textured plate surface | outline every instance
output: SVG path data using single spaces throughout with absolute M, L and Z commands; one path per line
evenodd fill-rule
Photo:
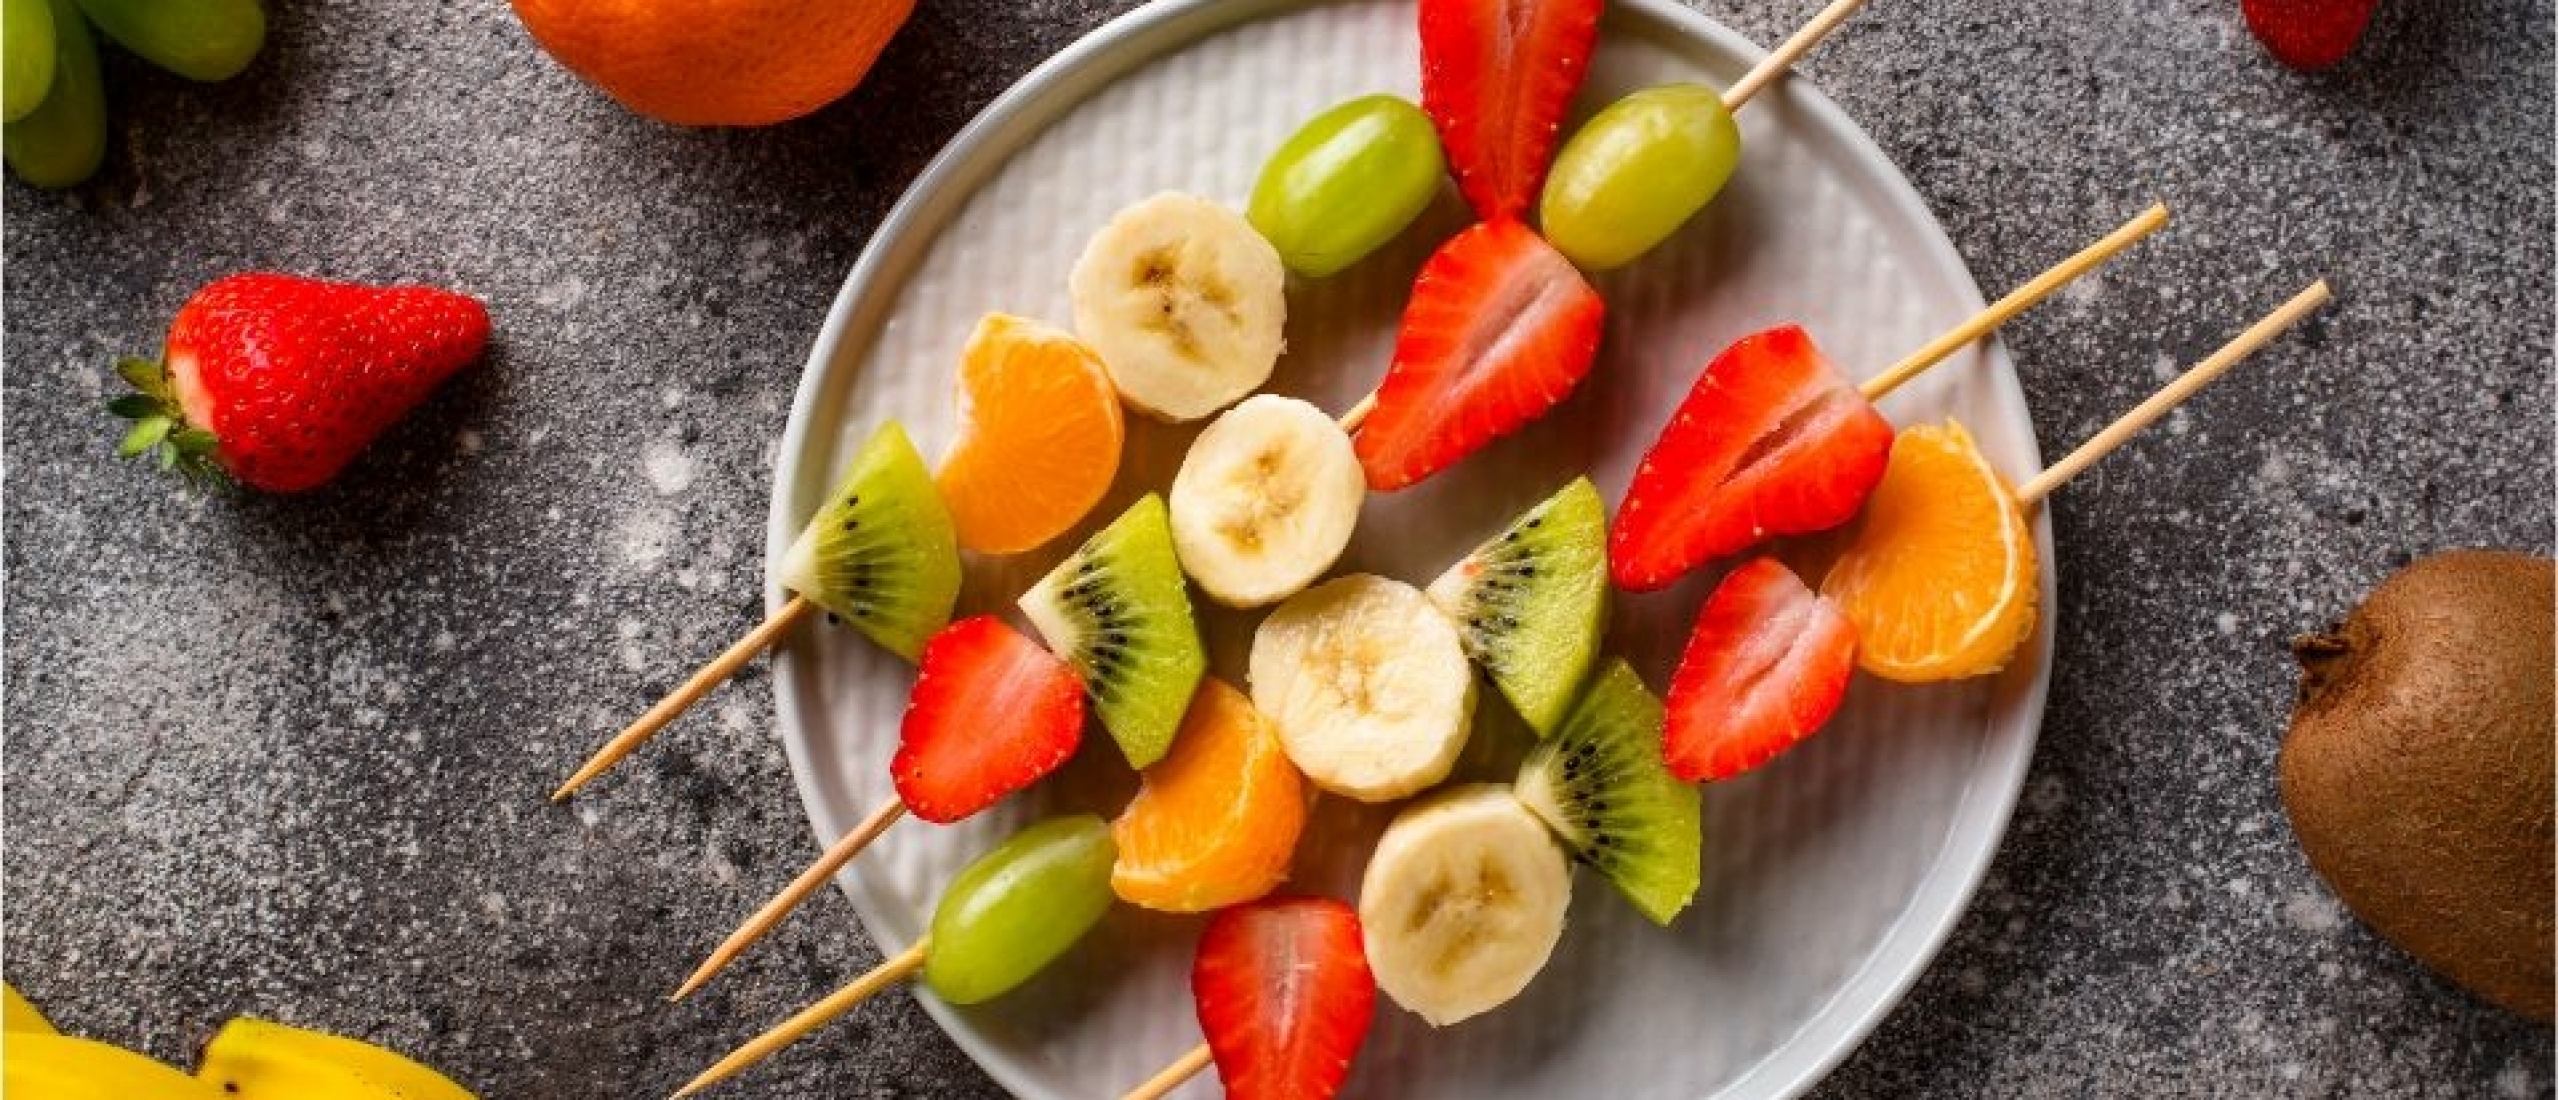
M 1565 941 L 1546 971 L 1512 1006 L 1442 1032 L 1383 1002 L 1351 1090 L 1370 1097 L 1762 1096 L 1798 1093 L 1853 1048 L 1924 966 L 1986 869 L 2022 780 L 2048 681 L 2054 577 L 2046 567 L 2039 633 L 2003 677 L 1921 690 L 1860 679 L 1835 725 L 1768 768 L 1706 791 L 1707 869 L 1698 902 L 1668 931 L 1649 926 L 1593 875 L 1580 874 Z M 1086 236 L 1121 205 L 1162 189 L 1189 190 L 1240 207 L 1263 156 L 1315 110 L 1365 91 L 1418 94 L 1410 1 L 1159 3 L 1112 24 L 1040 67 L 959 136 L 884 225 L 847 281 L 816 344 L 780 452 L 769 545 L 776 558 L 872 424 L 899 417 L 930 456 L 952 437 L 952 367 L 975 318 L 990 309 L 1068 321 L 1066 275 Z M 1413 491 L 1372 497 L 1342 568 L 1424 582 L 1513 514 L 1586 469 L 1614 502 L 1650 439 L 1707 358 L 1735 337 L 1781 322 L 1802 322 L 1843 370 L 1866 376 L 1979 307 L 1981 294 L 1919 198 L 1854 125 L 1804 81 L 1783 81 L 1740 113 L 1745 163 L 1720 199 L 1662 250 L 1597 282 L 1611 309 L 1600 361 L 1589 382 L 1550 417 Z M 1198 1041 L 1185 976 L 1198 923 L 1121 907 L 1066 960 L 1006 999 L 963 1011 L 914 994 L 1003 1085 L 1024 1097 L 1116 1097 Z M 816 833 L 829 842 L 882 800 L 910 670 L 839 628 L 807 630 L 780 653 L 775 692 L 784 739 Z M 939 886 L 970 858 L 1025 822 L 1067 809 L 1114 813 L 1134 786 L 1106 737 L 1095 735 L 1061 777 L 953 828 L 901 823 L 842 878 L 873 936 L 892 951 L 921 934 Z M 1342 410 L 1381 376 L 1408 282 L 1430 249 L 1467 218 L 1451 187 L 1415 228 L 1383 253 L 1329 281 L 1291 285 L 1287 352 L 1270 386 Z M 1639 87 L 1673 79 L 1729 84 L 1761 51 L 1716 23 L 1660 0 L 1613 4 L 1579 114 Z M 1993 343 L 1961 354 L 1883 404 L 1897 422 L 1959 416 L 2012 480 L 2040 467 L 2031 425 L 2004 353 Z M 1194 429 L 1132 419 L 1120 481 L 1085 527 L 1028 556 L 971 562 L 961 610 L 1001 610 L 1058 557 L 1141 492 L 1166 486 Z M 1617 604 L 1610 642 L 1660 687 L 1711 576 Z M 1297 887 L 1348 895 L 1383 812 L 1326 799 L 1301 856 Z M 1524 734 L 1496 703 L 1483 709 L 1466 773 L 1506 779 Z M 1205 616 L 1216 672 L 1239 684 L 1253 616 L 1215 610 Z M 2036 519 L 2043 562 L 2051 562 L 2048 525 Z M 1204 1076 L 1180 1095 L 1215 1096 Z

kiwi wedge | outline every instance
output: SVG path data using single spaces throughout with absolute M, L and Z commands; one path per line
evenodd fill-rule
M 954 525 L 927 468 L 901 425 L 892 420 L 881 425 L 853 460 L 832 495 L 820 507 L 781 561 L 781 583 L 911 662 L 917 659 L 926 640 L 949 623 L 962 578 Z
M 1698 790 L 1672 776 L 1662 759 L 1664 707 L 1623 659 L 1610 659 L 1599 668 L 1558 732 L 1537 745 L 1523 764 L 1514 789 L 1518 798 L 1553 829 L 1578 861 L 1595 868 L 1647 917 L 1663 926 L 1690 903 L 1701 882 L 1701 804 Z
M 1540 737 L 1549 736 L 1562 723 L 1594 659 L 1603 629 L 1607 594 L 1606 517 L 1603 501 L 1592 482 L 1583 476 L 1522 515 L 1505 530 L 1452 567 L 1426 590 L 1431 600 L 1458 623 L 1465 650 Z
M 1058 565 L 1020 598 L 1017 604 L 1050 648 L 1078 672 L 1098 715 L 1132 767 L 1146 768 L 1167 753 L 1207 663 L 1173 542 L 1166 504 L 1160 495 L 1149 493 Z

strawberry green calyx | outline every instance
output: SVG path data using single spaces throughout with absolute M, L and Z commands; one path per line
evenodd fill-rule
M 116 371 L 134 389 L 107 402 L 110 413 L 133 422 L 117 447 L 117 456 L 155 462 L 161 470 L 178 472 L 193 482 L 216 485 L 228 480 L 216 457 L 218 438 L 210 431 L 188 423 L 162 363 L 138 358 L 125 358 L 118 361 Z

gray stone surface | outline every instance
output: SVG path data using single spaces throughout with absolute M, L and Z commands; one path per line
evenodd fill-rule
M 283 2 L 267 56 L 235 83 L 196 87 L 113 56 L 115 151 L 102 178 L 67 195 L 6 188 L 6 971 L 67 1027 L 181 1061 L 234 1012 L 371 1035 L 427 1058 L 492 1097 L 658 1096 L 746 1033 L 876 958 L 844 902 L 830 893 L 701 997 L 670 1009 L 661 996 L 739 911 L 814 854 L 770 724 L 767 679 L 752 670 L 572 809 L 540 801 L 564 767 L 754 617 L 769 466 L 797 370 L 835 287 L 887 205 L 975 108 L 1122 5 L 1096 0 L 926 0 L 864 89 L 806 122 L 759 132 L 681 133 L 627 115 L 550 64 L 497 3 Z M 2056 500 L 2063 630 L 2045 739 L 1993 874 L 1940 959 L 1821 1095 L 2549 1095 L 2552 1032 L 2473 1002 L 2358 926 L 2306 869 L 2281 814 L 2271 770 L 2294 679 L 2284 639 L 2339 614 L 2396 561 L 2454 544 L 2548 549 L 2552 534 L 2552 12 L 2548 0 L 2389 0 L 2366 47 L 2338 74 L 2302 77 L 2267 61 L 2228 0 L 1884 3 L 1806 67 L 1909 172 L 1987 288 L 2005 287 L 2078 243 L 2090 210 L 2175 200 L 2179 228 L 2009 334 L 2048 445 L 2077 440 L 2312 274 L 2336 279 L 2338 305 Z M 167 316 L 195 286 L 235 269 L 447 283 L 486 297 L 499 323 L 495 351 L 326 490 L 294 500 L 195 494 L 106 457 L 110 357 L 154 350 Z M 907 998 L 889 996 L 731 1090 L 736 1096 L 979 1096 L 996 1091 Z M 1809 2 L 1713 4 L 1752 37 L 1772 42 Z

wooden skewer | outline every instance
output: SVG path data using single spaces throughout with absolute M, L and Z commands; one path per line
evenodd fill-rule
M 1722 95 L 1727 110 L 1737 111 L 1761 89 L 1788 70 L 1790 66 L 1825 38 L 1850 16 L 1863 7 L 1868 0 L 1835 0 L 1818 13 Z M 1373 391 L 1357 402 L 1337 421 L 1345 434 L 1355 434 L 1376 407 L 1378 395 Z
M 2166 224 L 2170 213 L 2164 204 L 2154 203 L 2151 207 L 2105 237 L 2029 281 L 1981 312 L 1861 385 L 1860 390 L 1868 400 L 1877 400 L 1958 350 L 1991 331 Z
M 1202 1042 L 1151 1078 L 1126 1094 L 1123 1100 L 1158 1100 L 1210 1065 L 1212 1061 L 1212 1053 L 1207 1043 Z
M 669 722 L 689 709 L 700 697 L 730 677 L 749 660 L 772 645 L 795 624 L 817 608 L 808 598 L 794 594 L 791 600 L 612 739 L 551 795 L 551 801 L 559 802 L 629 754 Z
M 1816 45 L 1850 16 L 1863 7 L 1866 0 L 1834 0 L 1727 90 L 1722 97 L 1728 110 L 1737 111 L 1760 90 L 1789 69 L 1791 65 Z
M 2017 498 L 2021 505 L 2031 506 L 2118 447 L 2241 360 L 2256 351 L 2330 299 L 2329 285 L 2321 278 L 2261 320 L 2044 471 L 2018 490 Z
M 906 805 L 894 797 L 855 826 L 787 886 L 755 912 L 745 923 L 729 935 L 668 999 L 677 1002 L 706 983 L 745 950 L 774 928 L 795 908 L 906 813 Z
M 2016 492 L 2020 504 L 2030 506 L 2096 462 L 2330 299 L 2329 285 L 2320 279 L 2106 428 Z M 2155 206 L 2122 228 L 2029 283 L 1864 386 L 1869 399 L 1879 397 L 1960 346 L 1971 341 L 2166 222 L 2166 207 Z M 1125 1095 L 1124 1100 L 1159 1100 L 1212 1063 L 1211 1049 L 1204 1042 Z
M 913 973 L 925 963 L 931 940 L 926 934 L 897 956 L 890 958 L 846 986 L 743 1045 L 672 1094 L 676 1099 L 692 1095 L 758 1062 L 840 1016 L 889 985 Z

